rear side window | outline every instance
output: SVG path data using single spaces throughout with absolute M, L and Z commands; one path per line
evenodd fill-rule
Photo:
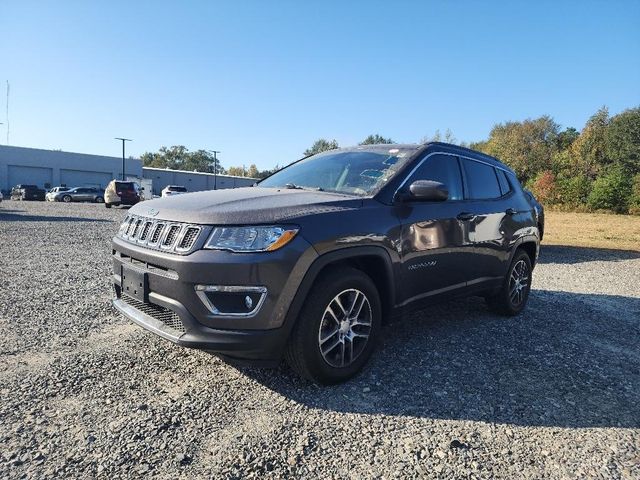
M 497 174 L 501 192 L 503 196 L 507 194 L 511 191 L 511 187 L 505 172 L 503 170 L 497 169 L 496 170 Z
M 449 193 L 448 200 L 461 200 L 463 196 L 462 182 L 460 169 L 457 158 L 453 156 L 436 154 L 428 159 L 425 163 L 421 165 L 412 177 L 407 184 L 408 185 L 417 180 L 430 180 L 442 183 L 447 187 Z
M 470 199 L 489 199 L 498 198 L 502 195 L 495 169 L 491 166 L 486 164 L 471 160 L 463 159 L 463 163 L 465 170 Z

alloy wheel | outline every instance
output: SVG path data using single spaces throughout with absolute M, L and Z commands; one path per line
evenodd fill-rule
M 511 273 L 509 283 L 509 297 L 512 305 L 519 306 L 524 301 L 527 289 L 529 285 L 529 269 L 527 263 L 523 260 L 519 260 L 514 266 Z
M 318 334 L 318 344 L 323 358 L 330 366 L 338 368 L 346 367 L 353 363 L 364 350 L 367 344 L 372 327 L 372 310 L 369 300 L 362 291 L 355 289 L 348 289 L 341 292 L 330 301 L 323 314 Z

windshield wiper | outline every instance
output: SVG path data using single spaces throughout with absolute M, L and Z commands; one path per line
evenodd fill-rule
M 284 188 L 289 189 L 308 190 L 313 191 L 322 191 L 324 190 L 320 187 L 312 187 L 300 186 L 293 183 L 287 183 L 284 187 Z

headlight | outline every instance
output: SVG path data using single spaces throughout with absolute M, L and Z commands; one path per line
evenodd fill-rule
M 228 250 L 236 252 L 250 252 L 273 251 L 282 247 L 291 241 L 295 236 L 299 229 L 295 227 L 285 226 L 244 226 L 240 227 L 215 227 L 204 248 L 209 249 L 215 249 Z

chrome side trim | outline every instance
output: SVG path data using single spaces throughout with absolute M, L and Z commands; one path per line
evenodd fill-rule
M 197 296 L 212 314 L 216 316 L 227 317 L 236 317 L 249 318 L 254 316 L 259 312 L 266 298 L 267 292 L 267 288 L 262 286 L 227 286 L 205 285 L 196 285 L 195 288 Z M 222 312 L 210 301 L 205 292 L 209 292 L 254 293 L 261 293 L 260 298 L 253 309 L 249 312 L 245 313 L 230 313 Z

